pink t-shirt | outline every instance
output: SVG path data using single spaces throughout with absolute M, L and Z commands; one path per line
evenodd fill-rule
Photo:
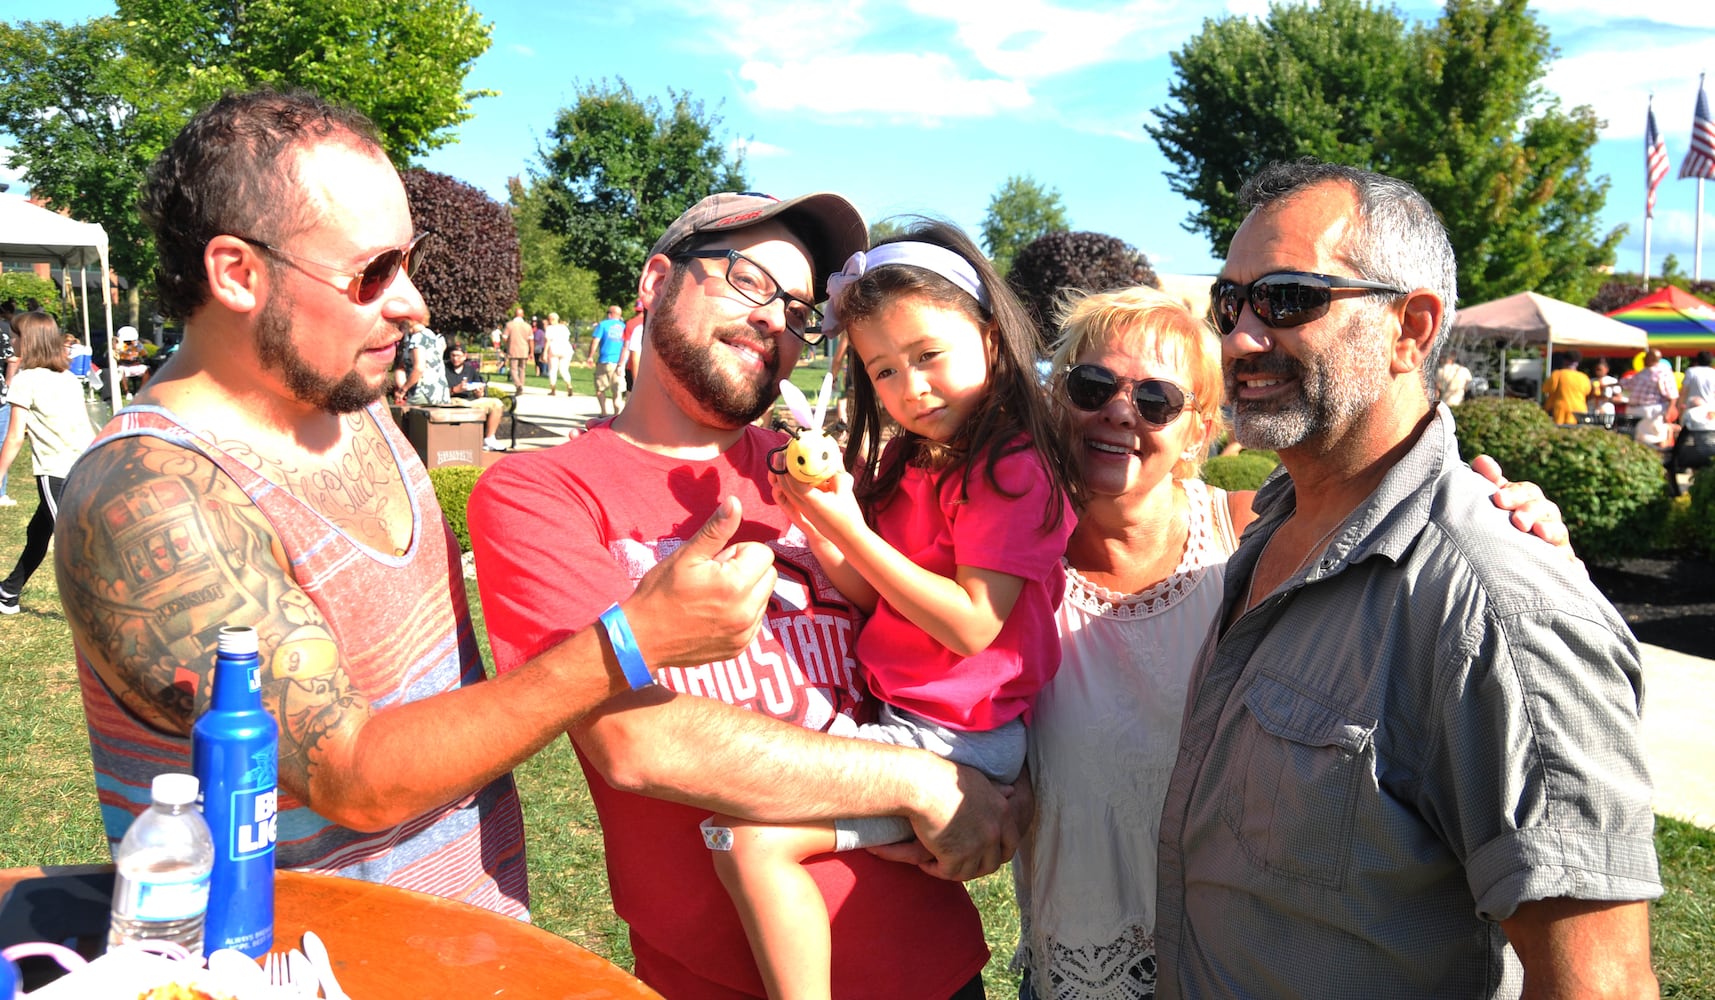
M 1009 574 L 1026 582 L 998 637 L 983 652 L 967 657 L 952 652 L 882 600 L 858 637 L 857 654 L 873 693 L 884 701 L 956 730 L 988 730 L 1028 715 L 1036 694 L 1053 676 L 1061 659 L 1054 617 L 1063 589 L 1062 555 L 1076 519 L 1064 498 L 1058 525 L 1049 526 L 1053 490 L 1049 475 L 1034 449 L 1027 448 L 1003 457 L 994 468 L 1000 491 L 988 480 L 985 458 L 972 463 L 967 488 L 956 473 L 937 486 L 935 474 L 916 467 L 907 469 L 894 496 L 873 518 L 877 533 L 917 565 L 951 579 L 959 565 Z

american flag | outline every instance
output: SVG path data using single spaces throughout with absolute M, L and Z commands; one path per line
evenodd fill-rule
M 1652 217 L 1657 188 L 1668 172 L 1669 160 L 1664 141 L 1659 133 L 1651 106 L 1647 113 L 1646 133 L 1645 137 L 1646 149 L 1647 186 L 1646 217 Z
M 1715 119 L 1711 116 L 1702 77 L 1700 76 L 1699 91 L 1690 138 L 1690 148 L 1682 163 L 1678 176 L 1681 180 L 1692 177 L 1715 178 Z

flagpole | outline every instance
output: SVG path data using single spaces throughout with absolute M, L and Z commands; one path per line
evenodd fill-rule
M 1643 237 L 1643 250 L 1642 281 L 1645 291 L 1649 291 L 1650 269 L 1650 253 L 1652 217 L 1646 213 Z
M 1653 114 L 1653 92 L 1646 108 L 1645 146 L 1646 150 L 1646 208 L 1643 243 L 1643 261 L 1642 272 L 1644 291 L 1649 291 L 1650 253 L 1654 205 L 1657 187 L 1668 171 L 1668 156 Z
M 1704 178 L 1698 177 L 1696 188 L 1696 209 L 1694 233 L 1694 254 L 1693 281 L 1701 281 L 1702 237 L 1702 227 L 1704 211 Z

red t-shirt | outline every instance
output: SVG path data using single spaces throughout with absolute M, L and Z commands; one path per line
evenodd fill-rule
M 483 474 L 467 509 L 479 568 L 479 585 L 497 670 L 505 672 L 592 622 L 613 602 L 627 596 L 644 573 L 697 531 L 724 497 L 736 494 L 745 514 L 733 540 L 764 541 L 775 550 L 779 579 L 764 628 L 743 655 L 721 663 L 656 671 L 657 681 L 675 691 L 714 698 L 820 730 L 861 695 L 853 654 L 858 612 L 839 595 L 772 498 L 766 475 L 766 453 L 785 438 L 753 427 L 728 452 L 709 462 L 673 459 L 634 447 L 600 424 L 564 446 L 509 456 Z M 762 997 L 764 990 L 736 912 L 716 876 L 697 827 L 708 811 L 617 790 L 579 753 L 601 821 L 614 909 L 630 926 L 637 976 L 668 998 Z M 822 889 L 833 922 L 833 991 L 838 997 L 943 1000 L 979 973 L 988 956 L 978 916 L 962 886 L 855 851 L 821 857 L 807 865 Z
M 1050 528 L 1052 482 L 1036 451 L 1028 448 L 1002 457 L 994 468 L 1000 491 L 991 484 L 982 458 L 971 467 L 967 485 L 957 472 L 937 486 L 937 475 L 916 467 L 907 468 L 896 492 L 874 517 L 876 533 L 916 564 L 951 580 L 960 565 L 1021 577 L 1024 587 L 995 640 L 979 654 L 964 657 L 950 650 L 882 600 L 860 634 L 857 651 L 873 692 L 882 700 L 955 730 L 990 730 L 1028 714 L 1038 691 L 1052 678 L 1060 663 L 1060 645 L 1053 616 L 1065 583 L 1060 561 L 1076 520 L 1069 503 L 1062 497 L 1059 522 Z

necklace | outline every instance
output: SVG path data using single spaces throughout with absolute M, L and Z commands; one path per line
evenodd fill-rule
M 1283 576 L 1283 581 L 1297 576 L 1322 552 L 1325 545 L 1344 524 L 1343 519 L 1332 527 L 1313 543 L 1307 554 L 1293 569 Z M 1257 572 L 1278 532 L 1271 534 L 1253 567 L 1251 575 L 1247 585 L 1245 609 L 1254 606 L 1254 591 Z

